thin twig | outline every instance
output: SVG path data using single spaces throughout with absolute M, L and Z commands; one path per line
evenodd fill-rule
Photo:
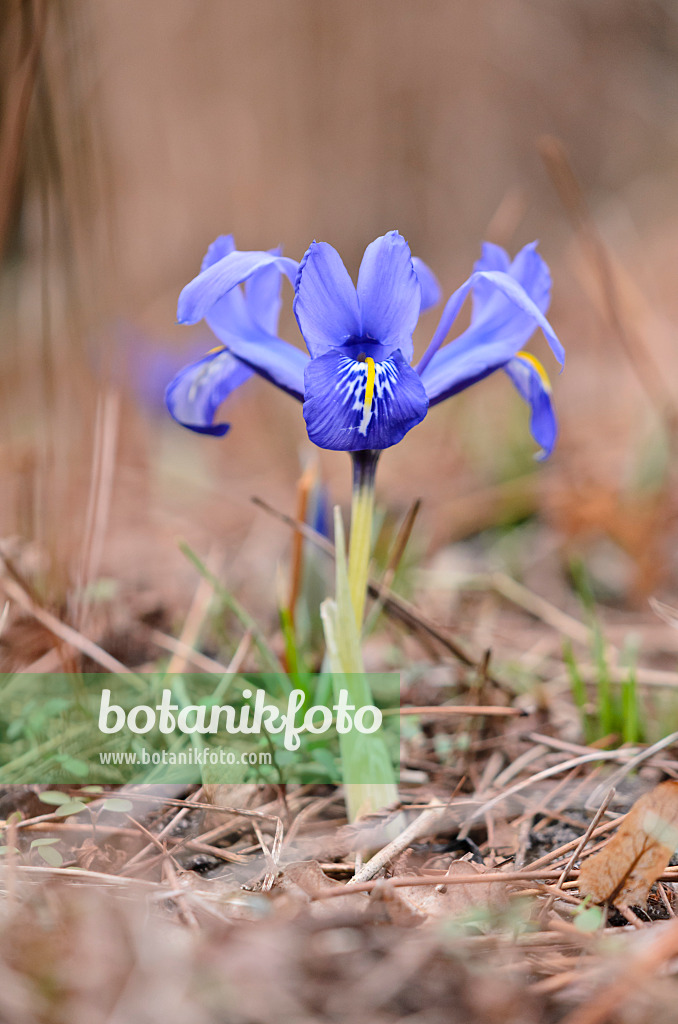
M 611 789 L 605 799 L 598 809 L 584 834 L 576 846 L 563 869 L 556 883 L 556 888 L 561 889 L 574 865 L 590 839 L 602 817 L 614 796 L 616 791 Z M 541 912 L 541 918 L 544 922 L 555 900 L 555 896 L 550 896 Z
M 436 801 L 420 814 L 397 836 L 377 853 L 356 872 L 352 881 L 354 883 L 360 883 L 371 879 L 414 841 L 424 835 L 435 833 L 448 809 L 446 805 Z
M 438 715 L 500 717 L 524 717 L 526 713 L 524 709 L 484 705 L 458 705 L 454 706 L 446 705 L 439 706 L 431 705 L 429 706 L 410 706 L 393 709 L 385 709 L 383 714 L 397 714 L 401 716 L 413 715 L 434 716 Z
M 581 854 L 596 828 L 616 792 L 613 788 L 608 794 L 596 813 L 585 833 L 566 864 L 558 880 L 557 886 L 562 887 L 575 863 Z
M 466 820 L 467 825 L 484 814 L 491 808 L 526 788 L 577 766 L 599 760 L 623 760 L 625 751 L 602 751 L 585 754 L 557 764 L 541 771 L 498 794 L 486 803 L 475 809 Z
M 120 412 L 120 394 L 110 390 L 98 399 L 96 412 L 91 476 L 80 564 L 78 572 L 75 605 L 72 616 L 78 629 L 82 631 L 86 625 L 86 616 L 91 599 L 87 595 L 87 587 L 98 575 L 100 566 L 113 491 Z
M 479 872 L 449 876 L 446 872 L 426 875 L 406 875 L 384 879 L 374 879 L 362 882 L 350 882 L 343 886 L 317 890 L 313 895 L 312 900 L 329 899 L 358 892 L 370 892 L 377 886 L 387 888 L 391 887 L 437 885 L 443 883 L 447 886 L 453 885 L 510 883 L 514 884 L 523 882 L 548 881 L 556 881 L 560 874 L 559 870 L 542 871 L 529 869 L 515 872 Z M 666 872 L 659 880 L 672 881 L 678 880 L 678 869 L 672 873 Z M 578 869 L 571 872 L 574 880 L 578 875 Z
M 268 865 L 268 870 L 265 874 L 262 884 L 262 891 L 267 893 L 271 889 L 275 880 L 278 870 L 278 863 L 273 854 L 268 848 L 260 828 L 256 820 L 253 820 L 252 825 L 265 859 Z
M 200 577 L 178 641 L 178 649 L 173 655 L 167 667 L 167 674 L 180 673 L 185 671 L 188 660 L 186 654 L 178 651 L 192 651 L 196 644 L 213 597 L 213 588 L 209 580 L 204 575 Z M 211 574 L 218 576 L 222 558 L 214 547 L 205 560 L 206 567 Z
M 544 855 L 531 863 L 531 868 L 535 869 L 560 859 L 577 846 L 581 839 L 577 838 L 568 842 Z M 621 815 L 617 818 L 606 822 L 598 826 L 593 832 L 590 838 L 596 838 L 613 830 L 621 824 L 626 815 Z
M 34 602 L 31 598 L 15 580 L 0 577 L 0 585 L 8 597 L 30 614 L 48 630 L 61 640 L 80 651 L 106 670 L 116 674 L 135 675 L 128 668 L 94 642 L 83 635 Z M 4 557 L 0 551 L 0 558 Z
M 421 498 L 416 498 L 410 507 L 400 527 L 391 551 L 382 579 L 382 585 L 386 590 L 390 590 L 406 548 L 419 511 L 421 506 Z M 369 634 L 373 625 L 383 610 L 383 602 L 378 598 L 371 610 L 369 619 L 364 631 Z
M 276 816 L 259 811 L 240 808 L 228 805 L 218 805 L 202 801 L 198 802 L 164 795 L 141 792 L 130 786 L 120 789 L 125 796 L 130 799 L 162 804 L 184 808 L 190 810 L 197 809 L 208 810 L 217 813 L 232 814 L 245 817 L 267 818 L 271 820 L 277 820 Z
M 198 922 L 194 914 L 187 901 L 187 895 L 181 888 L 175 867 L 170 858 L 166 858 L 163 864 L 163 870 L 173 891 L 170 898 L 176 901 L 180 916 L 185 924 L 193 931 L 197 931 L 199 928 Z
M 193 648 L 181 640 L 164 633 L 156 629 L 149 629 L 149 638 L 160 647 L 174 654 L 182 657 L 202 672 L 221 674 L 234 674 L 238 672 L 250 648 L 252 636 L 249 631 L 245 632 L 230 663 L 226 666 L 212 658 Z
M 304 538 L 301 531 L 295 530 L 293 535 L 289 594 L 287 602 L 291 625 L 294 626 L 295 618 L 295 612 L 301 586 L 303 567 L 303 556 Z M 297 519 L 300 523 L 306 521 L 310 494 L 317 480 L 318 471 L 317 464 L 317 459 L 313 458 L 308 463 L 297 484 Z
M 616 771 L 602 784 L 593 791 L 587 802 L 587 807 L 594 806 L 603 796 L 607 789 L 615 787 L 632 771 L 660 751 L 678 743 L 678 731 L 670 734 L 631 757 L 621 768 Z
M 585 645 L 589 644 L 591 636 L 591 630 L 583 623 L 563 611 L 542 597 L 503 573 L 497 572 L 489 576 L 489 584 L 497 593 L 555 630 L 560 634 Z

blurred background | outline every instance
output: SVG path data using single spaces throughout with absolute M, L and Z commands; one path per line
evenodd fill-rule
M 0 246 L 0 529 L 4 553 L 47 603 L 82 626 L 84 594 L 114 603 L 109 616 L 173 617 L 185 613 L 197 578 L 176 543 L 183 537 L 202 555 L 217 546 L 228 583 L 258 616 L 275 617 L 271 568 L 289 552 L 289 532 L 249 502 L 253 494 L 294 513 L 297 480 L 310 452 L 299 405 L 260 380 L 250 381 L 228 405 L 232 430 L 224 440 L 194 435 L 173 424 L 162 405 L 163 387 L 180 366 L 213 346 L 207 329 L 176 326 L 176 298 L 217 234 L 232 232 L 240 249 L 283 247 L 298 260 L 313 237 L 333 243 L 355 275 L 365 246 L 377 235 L 396 227 L 436 272 L 447 296 L 469 275 L 484 238 L 515 251 L 536 237 L 554 276 L 551 320 L 568 353 L 562 376 L 538 336 L 532 345 L 551 373 L 562 433 L 551 461 L 535 463 L 526 410 L 501 373 L 440 407 L 382 459 L 378 483 L 381 505 L 395 516 L 418 495 L 425 499 L 414 539 L 416 554 L 433 573 L 501 566 L 560 604 L 567 599 L 567 560 L 584 557 L 601 599 L 622 613 L 637 614 L 653 593 L 670 602 L 676 593 L 674 466 L 678 396 L 678 13 L 670 0 L 461 0 L 345 0 L 333 4 L 302 0 L 136 0 L 6 0 L 0 12 Z M 319 465 L 332 501 L 347 502 L 351 475 L 344 455 L 322 451 Z M 301 345 L 288 290 L 281 336 Z M 435 310 L 422 317 L 415 340 L 421 352 L 437 323 Z M 15 633 L 12 666 L 39 656 L 39 645 L 22 653 Z

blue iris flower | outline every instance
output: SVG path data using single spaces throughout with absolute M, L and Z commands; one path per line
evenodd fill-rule
M 165 392 L 165 400 L 171 414 L 182 425 L 196 432 L 222 436 L 230 429 L 228 424 L 214 424 L 217 408 L 238 387 L 257 371 L 296 396 L 297 373 L 293 365 L 295 357 L 303 368 L 304 354 L 276 337 L 281 301 L 281 272 L 287 273 L 293 281 L 298 267 L 296 261 L 285 259 L 276 249 L 269 252 L 237 252 L 233 236 L 221 236 L 209 247 L 196 282 L 200 282 L 200 305 L 193 321 L 179 316 L 181 322 L 196 322 L 203 317 L 221 343 L 201 359 L 184 368 L 172 379 Z M 261 347 L 266 347 L 272 373 L 256 365 L 256 355 Z M 245 279 L 244 288 L 237 286 Z M 254 369 L 248 360 L 255 360 Z
M 166 400 L 172 416 L 184 425 L 200 432 L 223 434 L 229 426 L 213 424 L 216 407 L 254 371 L 302 401 L 309 438 L 322 448 L 352 451 L 384 449 L 398 443 L 425 416 L 429 408 L 500 369 L 505 371 L 531 409 L 530 429 L 545 458 L 553 449 L 557 431 L 548 378 L 538 359 L 522 350 L 537 327 L 541 328 L 556 359 L 563 364 L 564 350 L 545 316 L 550 300 L 551 276 L 534 243 L 523 248 L 512 262 L 502 248 L 486 243 L 471 275 L 447 302 L 431 342 L 419 363 L 413 368 L 413 335 L 420 313 L 440 300 L 440 289 L 432 271 L 411 253 L 401 234 L 392 230 L 367 246 L 355 287 L 337 251 L 327 243 L 312 242 L 300 264 L 275 252 L 237 252 L 231 237 L 222 236 L 210 247 L 201 272 L 180 294 L 177 319 L 189 325 L 204 318 L 222 346 L 180 372 L 167 387 Z M 294 284 L 294 311 L 309 355 L 277 337 L 282 274 Z M 474 300 L 470 326 L 450 344 L 444 342 L 469 292 Z

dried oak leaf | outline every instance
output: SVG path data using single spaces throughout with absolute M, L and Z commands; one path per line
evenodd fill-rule
M 591 896 L 596 903 L 611 903 L 621 909 L 645 904 L 650 888 L 664 872 L 674 851 L 678 846 L 678 781 L 667 781 L 657 786 L 635 802 L 614 836 L 600 852 L 583 862 L 579 875 L 580 896 Z
M 116 874 L 127 858 L 126 851 L 108 843 L 104 843 L 101 847 L 93 838 L 85 838 L 80 846 L 75 852 L 76 861 L 79 867 L 88 870 Z
M 297 910 L 302 909 L 315 917 L 330 916 L 338 912 L 363 914 L 367 909 L 369 903 L 363 893 L 349 893 L 344 896 L 339 896 L 327 901 L 313 899 L 319 892 L 331 889 L 343 889 L 345 884 L 328 876 L 317 861 L 311 860 L 288 863 L 284 866 L 281 874 L 276 881 L 275 890 L 280 905 L 286 900 L 289 907 Z
M 441 875 L 439 884 L 428 886 L 404 886 L 396 888 L 392 892 L 410 915 L 416 915 L 420 920 L 433 919 L 444 917 L 464 917 L 487 908 L 500 909 L 506 905 L 506 892 L 504 883 L 464 882 L 455 881 L 459 877 L 482 876 L 488 869 L 474 863 L 460 860 L 451 862 L 446 875 Z M 395 908 L 391 908 L 391 917 L 395 920 Z

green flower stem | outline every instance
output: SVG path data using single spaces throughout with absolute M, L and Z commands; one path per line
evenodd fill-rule
M 335 507 L 336 580 L 336 599 L 326 599 L 320 607 L 327 645 L 327 656 L 333 679 L 334 696 L 338 699 L 340 689 L 348 691 L 349 703 L 359 707 L 373 702 L 367 678 L 364 673 L 359 631 L 350 594 L 341 510 Z M 344 780 L 344 789 L 349 821 L 398 802 L 398 792 L 394 772 L 383 737 L 374 735 L 368 737 L 353 732 L 339 736 Z
M 367 589 L 372 537 L 372 528 L 374 509 L 375 477 L 379 451 L 366 450 L 352 453 L 353 467 L 353 487 L 348 567 L 349 588 L 357 625 L 359 632 L 362 627 Z
M 327 646 L 327 659 L 332 674 L 335 699 L 343 687 L 348 693 L 350 703 L 358 707 L 373 702 L 368 680 L 364 672 L 360 638 L 366 597 L 374 504 L 374 480 L 379 451 L 353 452 L 354 483 L 349 554 L 347 559 L 340 509 L 335 507 L 336 579 L 335 599 L 326 599 L 320 607 Z M 395 774 L 383 736 L 365 737 L 352 733 L 340 735 L 340 749 L 343 766 L 345 796 L 349 822 L 396 803 L 398 794 Z M 388 826 L 399 830 L 403 824 L 398 818 Z

